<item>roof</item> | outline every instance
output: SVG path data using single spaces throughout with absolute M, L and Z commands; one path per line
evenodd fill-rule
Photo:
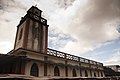
M 0 54 L 0 63 L 2 64 L 3 63 L 7 63 L 14 62 L 21 59 L 26 59 L 26 56 L 20 56 L 12 55 L 4 54 Z
M 118 66 L 120 65 L 107 65 L 107 67 Z

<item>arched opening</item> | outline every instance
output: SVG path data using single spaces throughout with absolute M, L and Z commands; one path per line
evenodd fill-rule
M 103 73 L 101 71 L 101 77 L 103 77 Z
M 76 71 L 74 68 L 72 73 L 73 75 L 73 77 L 76 77 L 77 76 Z
M 88 74 L 86 69 L 85 72 L 85 77 L 88 77 Z
M 98 70 L 98 77 L 100 77 L 99 72 Z
M 94 77 L 96 77 L 96 73 L 94 71 Z
M 58 67 L 56 66 L 55 65 L 54 72 L 54 76 L 60 76 L 60 72 Z
M 23 31 L 23 27 L 20 31 L 19 40 L 21 40 Z
M 80 68 L 80 76 L 82 76 L 82 70 Z
M 36 63 L 34 63 L 31 68 L 30 73 L 30 75 L 38 77 L 39 73 L 39 71 L 38 67 Z

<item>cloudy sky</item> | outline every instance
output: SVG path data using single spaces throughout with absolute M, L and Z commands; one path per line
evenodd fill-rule
M 49 34 L 48 39 L 49 37 L 48 43 L 48 47 L 53 49 L 60 50 L 60 51 L 75 55 L 94 60 L 104 63 L 104 65 L 109 65 L 116 64 L 120 65 L 120 14 L 120 0 L 21 0 L 0 0 L 0 53 L 4 53 L 5 54 L 11 50 L 13 49 L 16 31 L 16 27 L 18 24 L 22 16 L 23 17 L 26 13 L 26 12 L 32 5 L 36 5 L 37 3 L 37 7 L 43 11 L 43 15 L 42 16 L 46 18 L 48 20 L 49 30 Z

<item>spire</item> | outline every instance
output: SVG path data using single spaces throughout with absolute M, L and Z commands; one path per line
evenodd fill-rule
M 37 4 L 34 6 L 37 7 Z

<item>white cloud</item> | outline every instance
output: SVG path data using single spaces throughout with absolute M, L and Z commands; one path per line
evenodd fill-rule
M 112 1 L 114 0 L 97 1 L 99 0 L 94 0 L 90 1 L 83 6 L 78 8 L 77 9 L 76 13 L 72 17 L 69 23 L 69 24 L 64 30 L 77 40 L 77 42 L 71 42 L 71 41 L 67 43 L 65 47 L 62 49 L 65 51 L 74 53 L 79 55 L 81 52 L 85 52 L 90 50 L 94 50 L 97 47 L 102 47 L 98 45 L 104 45 L 105 42 L 114 40 L 118 38 L 119 36 L 119 34 L 116 29 L 117 29 L 117 26 L 115 26 L 118 19 L 119 17 L 120 19 L 120 7 L 119 5 L 120 1 L 118 0 Z M 76 0 L 78 1 L 80 0 Z M 107 4 L 109 5 L 106 5 Z M 74 9 L 73 10 L 74 12 Z
M 117 49 L 115 54 L 114 52 L 113 55 L 111 58 L 104 62 L 106 66 L 107 65 L 120 65 L 120 49 Z
M 0 53 L 7 53 L 7 52 L 12 50 L 13 48 L 13 44 L 11 42 L 7 41 L 1 41 L 0 44 Z
M 80 43 L 79 41 L 71 41 L 67 42 L 67 43 L 64 48 L 61 48 L 61 51 L 68 52 L 66 53 L 73 54 L 79 56 L 81 52 L 82 54 L 84 51 L 91 50 L 94 48 L 90 46 L 89 45 L 84 43 Z

